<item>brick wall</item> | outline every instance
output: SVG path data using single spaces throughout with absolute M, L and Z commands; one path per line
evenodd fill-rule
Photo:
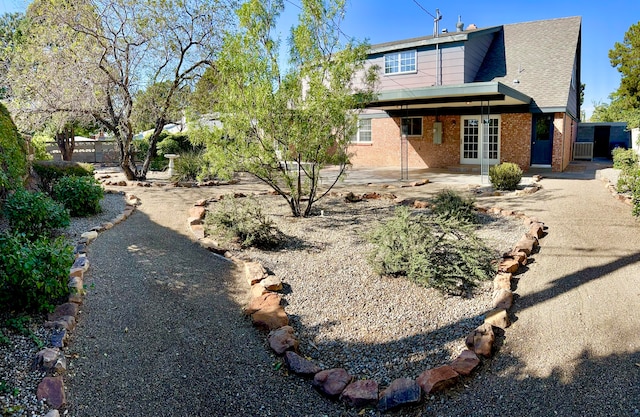
M 433 144 L 433 124 L 436 120 L 435 116 L 423 116 L 423 133 L 421 137 L 409 137 L 409 145 L 408 160 L 410 168 L 444 168 L 460 165 L 460 117 L 456 115 L 438 116 L 438 121 L 442 122 L 443 135 L 441 144 Z M 352 164 L 356 167 L 400 167 L 401 159 L 400 118 L 389 118 L 372 118 L 372 143 L 352 145 L 349 149 Z M 530 167 L 532 115 L 528 114 L 501 114 L 501 143 L 500 156 L 501 162 L 515 162 L 525 170 Z
M 530 166 L 531 156 L 532 115 L 528 113 L 519 113 L 515 114 L 501 114 L 501 139 L 500 162 L 512 162 L 517 164 L 524 170 L 528 170 Z

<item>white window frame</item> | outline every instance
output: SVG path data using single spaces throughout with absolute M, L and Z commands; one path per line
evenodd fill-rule
M 418 133 L 411 131 L 407 132 L 407 136 L 422 137 L 423 133 L 423 117 L 419 116 L 415 117 L 416 116 L 412 117 L 402 117 L 401 120 L 401 132 L 400 132 L 402 135 L 402 128 L 404 124 L 404 120 L 413 119 L 419 119 L 420 132 Z M 409 122 L 409 127 L 413 126 L 413 124 Z
M 488 158 L 488 164 L 498 164 L 500 160 L 501 130 L 501 119 L 500 115 L 490 115 L 489 118 L 495 122 L 485 130 L 486 126 L 482 123 L 482 116 L 462 116 L 460 124 L 460 164 L 474 164 L 478 165 L 482 162 L 480 156 L 480 147 L 482 143 L 485 132 L 488 133 L 489 137 L 487 144 L 489 148 L 488 151 L 495 158 Z M 467 134 L 465 134 L 465 129 L 471 121 L 477 122 L 477 141 L 475 149 L 465 149 L 465 145 L 470 146 L 475 145 L 467 141 Z M 466 152 L 476 153 L 475 157 L 470 157 Z M 472 136 L 474 132 L 470 132 Z
M 417 72 L 417 50 L 410 50 L 388 53 L 384 55 L 384 75 L 408 74 Z
M 362 118 L 358 120 L 358 125 L 357 132 L 353 136 L 350 143 L 363 144 L 372 144 L 372 129 L 371 118 Z

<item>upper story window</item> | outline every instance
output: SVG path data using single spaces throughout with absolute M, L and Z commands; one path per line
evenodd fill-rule
M 371 119 L 359 119 L 358 124 L 358 129 L 355 135 L 351 139 L 352 143 L 372 143 Z
M 385 60 L 385 74 L 396 74 L 416 72 L 416 50 L 411 50 L 409 51 L 404 51 L 385 54 L 384 58 Z

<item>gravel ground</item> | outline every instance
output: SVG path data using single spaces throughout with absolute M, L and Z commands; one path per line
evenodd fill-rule
M 302 353 L 317 361 L 324 368 L 343 367 L 359 379 L 376 379 L 383 387 L 398 377 L 415 378 L 426 369 L 444 364 L 457 356 L 464 349 L 464 336 L 483 322 L 483 314 L 490 309 L 492 291 L 490 281 L 480 285 L 471 297 L 449 296 L 401 278 L 378 277 L 367 262 L 367 255 L 373 247 L 363 237 L 374 225 L 392 216 L 395 204 L 385 199 L 345 203 L 341 197 L 331 197 L 320 202 L 317 209 L 325 212 L 323 216 L 296 219 L 291 217 L 281 197 L 270 196 L 261 198 L 266 211 L 275 221 L 279 229 L 290 238 L 285 248 L 275 251 L 246 250 L 241 254 L 261 263 L 269 270 L 282 279 L 289 289 L 284 298 L 287 312 L 300 339 Z M 512 248 L 526 231 L 519 219 L 481 215 L 482 223 L 478 233 L 495 251 L 496 257 Z
M 43 327 L 45 319 L 44 315 L 33 315 L 25 327 L 27 334 L 21 334 L 17 331 L 6 326 L 6 321 L 10 316 L 10 312 L 2 310 L 0 314 L 0 330 L 4 336 L 0 344 L 0 415 L 13 417 L 30 416 L 38 416 L 46 414 L 48 406 L 38 401 L 36 397 L 36 389 L 45 374 L 31 369 L 34 356 L 40 350 L 39 343 L 46 343 L 51 332 Z M 83 232 L 113 219 L 123 212 L 125 204 L 123 196 L 119 193 L 107 193 L 101 202 L 102 212 L 95 216 L 87 218 L 72 218 L 69 227 L 60 232 L 74 244 Z M 6 222 L 0 227 L 7 227 Z

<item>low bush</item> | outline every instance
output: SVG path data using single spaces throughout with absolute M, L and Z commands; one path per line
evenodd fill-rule
M 230 196 L 220 201 L 215 210 L 207 212 L 205 219 L 205 230 L 208 235 L 220 238 L 223 244 L 236 244 L 243 248 L 256 247 L 263 249 L 272 249 L 278 246 L 283 240 L 283 235 L 270 219 L 263 213 L 261 208 L 256 201 L 251 198 L 234 198 Z
M 84 177 L 93 177 L 94 173 L 94 165 L 87 163 L 83 163 L 68 161 L 36 161 L 33 165 L 34 171 L 38 174 L 41 184 L 41 188 L 43 192 L 51 193 L 55 182 L 61 178 L 69 176 Z
M 498 190 L 506 190 L 511 191 L 516 189 L 522 178 L 523 171 L 516 163 L 505 162 L 500 164 L 489 167 L 489 178 L 493 187 Z
M 475 202 L 472 197 L 465 197 L 453 190 L 449 189 L 445 189 L 437 193 L 432 200 L 433 205 L 432 206 L 434 214 L 441 216 L 446 219 L 453 218 L 463 222 L 476 223 L 478 218 L 474 207 Z
M 43 312 L 52 310 L 62 298 L 69 294 L 67 283 L 69 271 L 73 263 L 73 250 L 71 246 L 67 245 L 62 237 L 52 240 L 44 238 L 31 241 L 24 236 L 2 232 L 0 236 L 0 304 L 10 310 Z
M 40 161 L 48 161 L 53 160 L 53 156 L 47 152 L 46 147 L 47 142 L 53 141 L 53 138 L 44 134 L 40 133 L 33 136 L 30 142 L 33 153 L 35 160 Z
M 180 157 L 174 160 L 174 168 L 172 178 L 173 181 L 193 181 L 203 179 L 208 179 L 209 175 L 208 170 L 208 165 L 204 158 L 203 154 L 199 152 L 189 152 L 180 155 Z
M 56 229 L 67 227 L 70 222 L 69 214 L 63 205 L 55 201 L 47 195 L 41 192 L 30 192 L 23 189 L 19 189 L 8 196 L 3 205 L 3 213 L 13 231 L 17 233 L 21 233 L 30 239 L 34 239 L 43 236 L 51 237 Z
M 69 211 L 71 216 L 85 217 L 101 212 L 100 202 L 104 196 L 104 190 L 95 178 L 91 177 L 78 177 L 70 176 L 60 178 L 53 186 L 52 194 L 53 199 L 63 204 Z
M 638 162 L 639 160 L 638 155 L 635 150 L 631 149 L 626 149 L 617 147 L 612 150 L 613 168 L 624 170 L 627 169 L 633 169 L 638 167 Z
M 438 216 L 419 214 L 412 214 L 407 207 L 399 207 L 392 218 L 375 228 L 368 236 L 368 240 L 373 244 L 374 248 L 369 255 L 369 262 L 378 274 L 386 276 L 405 276 L 411 280 L 426 286 L 436 288 L 444 292 L 461 295 L 469 291 L 480 281 L 490 279 L 494 271 L 492 251 L 475 235 L 472 225 L 452 217 L 448 219 Z

